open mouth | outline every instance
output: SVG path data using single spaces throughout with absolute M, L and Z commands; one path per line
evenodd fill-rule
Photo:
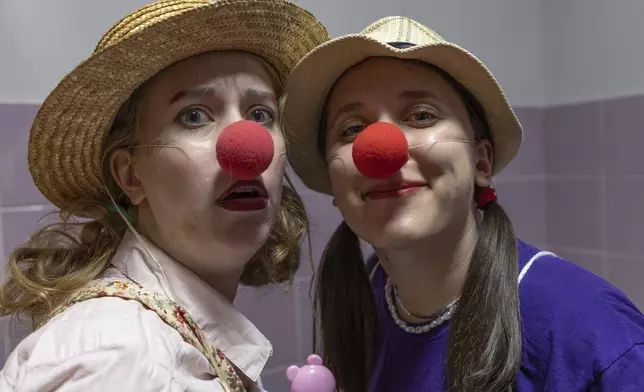
M 237 181 L 223 193 L 217 201 L 217 205 L 225 209 L 232 211 L 254 211 L 266 208 L 268 201 L 268 195 L 265 187 L 260 181 L 254 180 L 249 181 Z
M 259 191 L 255 189 L 250 188 L 248 189 L 237 190 L 230 193 L 225 197 L 224 196 L 223 200 L 235 200 L 242 199 L 255 198 L 260 197 L 260 193 Z

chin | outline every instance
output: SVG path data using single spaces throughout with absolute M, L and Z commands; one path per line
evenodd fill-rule
M 221 231 L 219 235 L 224 237 L 217 240 L 226 243 L 230 248 L 236 251 L 244 251 L 241 249 L 246 249 L 253 254 L 263 246 L 269 238 L 271 227 L 268 223 L 257 223 L 254 225 L 241 224 L 233 225 L 222 234 Z
M 373 239 L 364 238 L 365 240 L 376 248 L 383 249 L 388 249 L 404 247 L 427 238 L 426 234 L 407 230 L 403 231 L 397 230 L 399 231 L 382 230 L 369 236 Z
M 441 225 L 440 219 L 434 219 L 429 216 L 423 216 L 422 220 L 411 216 L 407 219 L 397 219 L 386 222 L 369 222 L 365 227 L 365 234 L 362 238 L 377 248 L 384 249 L 398 248 L 410 245 L 430 238 L 440 234 L 444 229 L 444 225 Z

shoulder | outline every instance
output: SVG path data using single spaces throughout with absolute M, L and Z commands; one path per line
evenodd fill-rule
M 181 342 L 181 338 L 172 327 L 163 322 L 157 314 L 136 301 L 112 297 L 103 297 L 89 300 L 76 304 L 54 318 L 42 328 L 44 338 L 71 336 L 77 337 L 67 349 L 87 350 L 107 345 L 112 346 L 116 345 L 126 347 L 130 350 L 154 350 L 158 354 L 170 354 L 177 351 L 178 342 Z
M 644 373 L 642 370 L 644 367 L 644 342 L 634 346 L 617 359 L 606 369 L 596 377 L 589 390 L 592 392 L 616 391 L 625 392 L 637 392 L 641 391 L 644 384 Z
M 182 341 L 180 335 L 167 325 L 153 312 L 144 308 L 139 302 L 118 298 L 105 297 L 83 301 L 76 304 L 56 316 L 21 342 L 7 360 L 3 370 L 4 376 L 23 374 L 39 368 L 67 362 L 76 358 L 86 358 L 83 366 L 88 366 L 93 362 L 87 358 L 97 358 L 107 366 L 111 364 L 118 366 L 128 363 L 132 365 L 147 362 L 154 358 L 155 365 L 164 368 L 172 368 L 176 361 L 180 345 Z
M 569 261 L 519 242 L 519 265 L 524 274 L 520 283 L 521 313 L 525 337 L 524 344 L 530 358 L 536 362 L 549 362 L 549 368 L 558 369 L 560 374 L 569 377 L 563 369 L 567 369 L 581 379 L 592 380 L 607 370 L 620 358 L 644 342 L 644 316 L 623 292 L 603 279 Z
M 640 311 L 623 292 L 608 282 L 572 262 L 562 259 L 550 252 L 539 250 L 520 241 L 519 245 L 520 285 L 520 297 L 522 304 L 526 306 L 525 311 L 531 311 L 564 317 L 575 317 L 578 321 L 580 317 L 591 317 L 596 323 L 615 322 L 615 318 L 619 320 L 631 320 L 636 328 L 644 331 L 644 317 Z

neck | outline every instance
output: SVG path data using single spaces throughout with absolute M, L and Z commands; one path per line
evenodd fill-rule
M 212 258 L 206 261 L 200 260 L 192 260 L 187 257 L 181 258 L 174 258 L 185 267 L 189 269 L 198 277 L 211 287 L 217 291 L 231 303 L 234 302 L 241 277 L 245 266 L 243 262 L 235 263 L 230 263 L 231 256 L 224 260 L 216 258 Z M 212 266 L 220 266 L 215 271 Z M 220 268 L 225 265 L 227 268 Z
M 478 234 L 475 217 L 471 217 L 462 229 L 451 232 L 444 231 L 437 236 L 395 249 L 378 249 L 377 254 L 392 283 L 396 286 L 399 300 L 407 311 L 415 315 L 430 317 L 441 310 L 460 295 L 466 277 L 470 259 L 475 246 Z M 409 315 L 404 312 L 400 312 L 400 316 L 408 322 L 420 322 L 418 318 Z
M 246 264 L 242 262 L 232 262 L 230 260 L 238 257 L 242 259 L 244 255 L 225 255 L 221 258 L 196 259 L 194 253 L 189 245 L 181 245 L 178 241 L 165 237 L 160 231 L 154 220 L 149 218 L 150 214 L 148 210 L 141 210 L 140 215 L 139 224 L 140 232 L 168 255 L 188 269 L 227 299 L 230 303 L 234 302 L 241 276 Z M 248 255 L 246 259 L 247 261 L 253 255 Z M 219 267 L 215 271 L 213 266 Z
M 227 273 L 217 273 L 217 274 L 207 271 L 199 272 L 201 271 L 192 271 L 194 272 L 209 285 L 216 290 L 227 299 L 230 303 L 234 302 L 239 284 L 240 278 L 242 271 L 231 272 Z

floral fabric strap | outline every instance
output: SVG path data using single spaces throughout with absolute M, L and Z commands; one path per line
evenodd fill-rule
M 222 352 L 208 343 L 199 328 L 188 313 L 180 305 L 164 295 L 148 290 L 134 282 L 115 281 L 107 283 L 94 283 L 77 292 L 45 319 L 39 326 L 40 327 L 50 319 L 77 303 L 92 299 L 104 297 L 116 297 L 139 302 L 148 309 L 155 312 L 167 324 L 172 327 L 182 336 L 185 341 L 193 346 L 206 357 L 214 369 L 226 392 L 246 392 L 241 380 Z

